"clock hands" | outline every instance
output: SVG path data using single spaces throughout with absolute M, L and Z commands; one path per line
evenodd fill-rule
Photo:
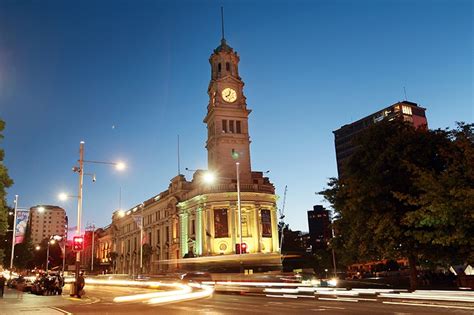
M 234 102 L 237 97 L 236 91 L 231 88 L 225 88 L 222 92 L 222 97 L 225 101 L 230 102 Z

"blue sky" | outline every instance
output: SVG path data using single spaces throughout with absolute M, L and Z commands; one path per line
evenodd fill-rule
M 76 201 L 59 202 L 56 195 L 62 190 L 77 195 L 77 176 L 70 170 L 78 158 L 79 141 L 84 140 L 86 160 L 125 160 L 129 167 L 123 174 L 103 165 L 86 165 L 86 171 L 98 174 L 96 184 L 86 178 L 84 189 L 84 223 L 92 222 L 99 226 L 110 224 L 112 212 L 119 206 L 119 190 L 122 189 L 122 208 L 129 208 L 167 188 L 171 178 L 177 174 L 176 139 L 179 133 L 181 141 L 181 167 L 207 168 L 206 129 L 203 123 L 208 99 L 206 91 L 210 78 L 209 56 L 220 41 L 220 6 L 225 5 L 226 40 L 241 56 L 240 71 L 249 108 L 253 110 L 250 116 L 251 156 L 253 170 L 270 170 L 269 176 L 281 197 L 287 184 L 286 219 L 292 229 L 308 230 L 306 212 L 324 200 L 313 193 L 323 189 L 328 179 L 337 175 L 332 130 L 403 99 L 405 86 L 408 99 L 426 108 L 430 128 L 453 127 L 455 121 L 473 122 L 473 9 L 471 1 L 187 1 L 0 1 L 0 118 L 6 121 L 5 138 L 0 145 L 6 151 L 5 163 L 15 183 L 9 190 L 8 200 L 11 205 L 15 194 L 20 194 L 20 205 L 26 207 L 38 204 L 57 204 L 66 208 L 73 226 L 76 219 Z M 192 174 L 182 171 L 189 179 Z

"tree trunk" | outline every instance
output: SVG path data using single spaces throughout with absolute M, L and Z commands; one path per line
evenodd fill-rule
M 410 270 L 410 289 L 411 291 L 415 291 L 417 288 L 417 275 L 416 262 L 417 260 L 415 255 L 414 254 L 410 254 L 409 256 L 408 254 L 408 258 Z

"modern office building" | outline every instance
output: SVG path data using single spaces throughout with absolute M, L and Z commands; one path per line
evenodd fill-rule
M 266 270 L 280 267 L 279 244 L 277 225 L 278 221 L 274 186 L 262 172 L 252 170 L 251 166 L 248 115 L 252 112 L 247 106 L 243 88 L 244 83 L 239 75 L 239 56 L 223 37 L 221 43 L 210 56 L 211 76 L 207 91 L 209 98 L 206 115 L 204 119 L 207 129 L 208 170 L 196 170 L 191 180 L 187 180 L 184 175 L 179 174 L 172 179 L 167 189 L 138 204 L 126 212 L 118 211 L 114 212 L 111 225 L 112 237 L 112 252 L 117 253 L 116 272 L 135 274 L 141 269 L 146 272 L 155 272 L 199 267 L 199 269 L 226 268 L 237 270 L 241 268 Z M 205 181 L 209 171 L 215 174 L 215 180 L 212 184 Z M 140 251 L 141 244 L 148 244 L 146 258 Z M 245 246 L 245 254 L 239 255 L 240 246 Z M 140 256 L 143 260 L 140 268 Z
M 330 215 L 329 211 L 325 209 L 322 205 L 314 205 L 312 210 L 307 211 L 308 215 L 309 234 L 310 244 L 313 251 L 317 249 L 323 249 L 327 248 L 328 243 L 332 236 L 330 224 Z
M 33 244 L 40 244 L 44 239 L 48 239 L 52 236 L 56 235 L 65 237 L 67 234 L 67 222 L 68 222 L 65 210 L 60 207 L 52 205 L 36 205 L 38 206 L 31 207 L 29 213 L 29 224 L 31 232 L 31 237 Z
M 354 122 L 343 126 L 337 130 L 333 131 L 335 138 L 335 145 L 337 165 L 339 178 L 341 178 L 344 172 L 344 165 L 348 158 L 355 151 L 356 146 L 351 142 L 358 133 L 372 125 L 384 120 L 389 120 L 400 119 L 412 123 L 415 128 L 427 128 L 427 120 L 425 114 L 426 109 L 419 106 L 415 103 L 407 101 L 403 101 L 394 104 L 379 111 Z

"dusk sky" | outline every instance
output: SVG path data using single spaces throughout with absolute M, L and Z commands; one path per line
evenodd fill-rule
M 244 90 L 251 113 L 249 123 L 252 168 L 256 171 L 270 170 L 269 176 L 279 196 L 278 207 L 282 206 L 284 188 L 287 184 L 286 221 L 292 229 L 308 230 L 306 211 L 316 204 L 326 204 L 316 192 L 325 188 L 328 178 L 337 176 L 333 131 L 344 125 L 404 99 L 404 86 L 409 100 L 425 108 L 430 129 L 453 127 L 456 121 L 473 122 L 473 3 L 469 1 L 168 1 L 0 1 L 0 118 L 6 122 L 5 138 L 0 144 L 5 151 L 5 163 L 15 184 L 8 190 L 8 204 L 13 205 L 14 194 L 19 194 L 20 206 L 29 207 L 39 204 L 54 204 L 65 207 L 72 227 L 77 219 L 77 200 L 59 201 L 56 196 L 63 191 L 77 196 L 78 178 L 71 170 L 79 157 L 79 141 L 85 140 L 85 158 L 89 160 L 125 161 L 128 167 L 122 174 L 110 166 L 86 164 L 84 172 L 97 174 L 97 183 L 85 176 L 83 222 L 103 226 L 111 223 L 111 213 L 119 207 L 119 190 L 122 190 L 122 209 L 128 209 L 166 189 L 171 178 L 177 175 L 177 134 L 181 141 L 181 171 L 189 180 L 192 175 L 183 168 L 207 169 L 206 128 L 203 120 L 208 102 L 207 88 L 210 80 L 209 55 L 221 43 L 220 5 L 225 8 L 225 38 L 240 55 L 240 74 L 245 84 Z

